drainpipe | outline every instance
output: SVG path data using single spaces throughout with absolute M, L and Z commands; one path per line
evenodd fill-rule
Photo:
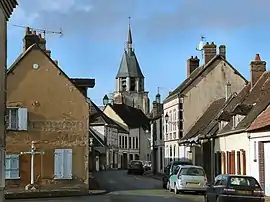
M 178 123 L 177 121 L 178 125 L 178 138 L 180 141 L 181 136 L 180 138 L 180 109 L 181 111 L 180 107 L 181 99 L 181 95 L 179 92 L 178 97 Z M 179 153 L 180 149 L 180 146 L 178 146 L 178 161 L 180 158 L 180 151 Z
M 214 182 L 215 177 L 216 173 L 216 168 L 215 164 L 216 166 L 215 153 L 215 140 L 214 138 L 210 138 L 210 142 L 211 146 L 210 145 L 211 155 L 211 183 Z

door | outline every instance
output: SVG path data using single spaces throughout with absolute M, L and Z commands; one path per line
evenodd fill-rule
M 265 191 L 265 195 L 270 196 L 270 174 L 269 170 L 270 166 L 270 160 L 269 162 L 270 156 L 270 143 L 264 143 L 264 155 L 265 163 L 264 161 L 265 167 Z
M 127 169 L 128 165 L 128 162 L 127 153 L 123 153 L 123 168 L 126 169 Z

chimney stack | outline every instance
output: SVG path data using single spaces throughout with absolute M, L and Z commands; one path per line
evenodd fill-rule
M 152 113 L 153 117 L 159 116 L 158 115 L 158 103 L 155 101 L 153 101 L 153 106 Z
M 266 70 L 266 62 L 261 60 L 260 55 L 258 54 L 256 54 L 255 58 L 252 62 L 251 60 L 250 66 L 251 78 L 251 86 L 252 88 L 255 84 Z
M 228 100 L 228 99 L 231 95 L 232 91 L 231 93 L 231 83 L 228 81 L 227 80 L 225 92 L 226 92 L 226 100 Z
M 226 46 L 224 45 L 220 45 L 219 48 L 219 55 L 223 57 L 225 60 L 226 58 Z
M 198 67 L 199 67 L 200 60 L 199 60 L 197 56 L 193 57 L 192 55 L 187 61 L 187 77 L 189 77 L 192 72 Z
M 31 46 L 34 44 L 37 44 L 41 49 L 45 51 L 46 49 L 46 40 L 43 38 L 42 38 L 41 34 L 37 34 L 35 30 L 32 30 L 28 27 L 27 26 L 25 33 L 25 35 L 23 41 L 23 51 L 25 51 Z
M 215 43 L 213 42 L 210 44 L 208 41 L 204 46 L 203 51 L 204 49 L 204 63 L 205 65 L 212 59 L 216 56 L 217 52 Z

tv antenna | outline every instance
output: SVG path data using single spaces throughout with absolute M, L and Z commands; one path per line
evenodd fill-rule
M 198 47 L 197 46 L 196 50 L 201 52 L 201 56 L 203 60 L 203 55 L 204 57 L 203 53 L 205 38 L 207 37 L 202 36 L 201 37 Z
M 36 31 L 43 34 L 44 40 L 47 34 L 59 34 L 61 38 L 63 35 L 63 33 L 61 28 L 60 27 L 60 31 L 53 31 L 44 29 L 36 28 L 25 26 L 17 25 L 13 25 L 13 26 L 21 28 L 29 28 L 31 32 L 32 31 Z

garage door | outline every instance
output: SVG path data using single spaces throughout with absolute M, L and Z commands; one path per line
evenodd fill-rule
M 269 162 L 270 156 L 270 143 L 264 143 L 264 153 L 265 157 L 264 155 L 265 163 L 265 195 L 270 196 L 270 171 L 269 173 L 270 165 L 270 160 Z

